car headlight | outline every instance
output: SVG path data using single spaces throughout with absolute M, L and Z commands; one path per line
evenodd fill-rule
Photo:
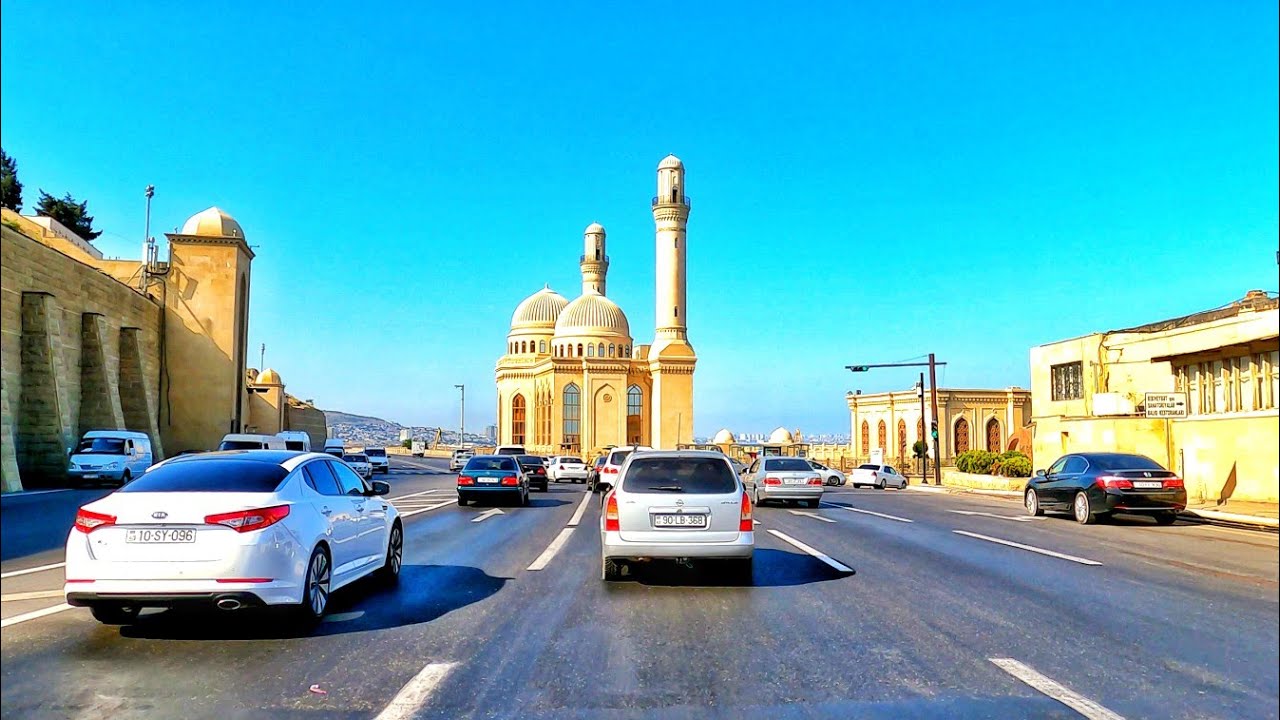
M 115 461 L 117 462 L 112 462 L 105 466 L 107 470 L 108 469 L 118 469 L 120 466 L 120 461 Z
M 80 469 L 79 468 L 79 466 L 75 463 L 73 462 L 69 464 L 69 469 L 74 470 Z

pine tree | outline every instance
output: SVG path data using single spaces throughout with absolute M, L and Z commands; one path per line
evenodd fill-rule
M 92 225 L 94 218 L 87 213 L 87 202 L 78 202 L 68 193 L 61 199 L 55 198 L 41 189 L 40 196 L 37 206 L 37 214 L 53 218 L 85 240 L 91 242 L 101 235 L 101 231 L 94 230 Z
M 22 203 L 22 185 L 17 176 L 16 161 L 0 148 L 0 205 L 19 213 Z

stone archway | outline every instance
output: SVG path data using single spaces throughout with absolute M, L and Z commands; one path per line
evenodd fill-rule
M 986 449 L 991 452 L 1000 453 L 1002 448 L 1000 425 L 999 421 L 994 418 L 990 418 L 986 425 Z
M 960 417 L 955 423 L 953 431 L 953 456 L 957 456 L 970 450 L 970 440 L 969 425 L 967 419 Z

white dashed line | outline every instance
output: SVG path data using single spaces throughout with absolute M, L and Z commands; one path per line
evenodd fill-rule
M 789 512 L 794 515 L 807 517 L 829 523 L 835 523 L 836 521 L 816 514 L 816 513 L 807 512 L 795 510 L 790 510 Z
M 1070 561 L 1089 566 L 1102 566 L 1101 562 L 1044 549 L 1007 540 L 961 530 L 953 530 L 954 533 L 990 542 L 1004 545 Z
M 414 515 L 433 510 L 452 504 L 456 503 L 458 499 L 455 498 L 425 507 L 415 509 L 408 511 L 399 513 L 400 518 L 406 518 Z
M 64 567 L 66 562 L 62 562 L 35 567 L 7 572 L 0 574 L 0 578 L 7 578 L 40 572 Z
M 1043 516 L 1009 516 L 977 511 L 971 511 L 950 509 L 948 512 L 969 516 L 979 516 L 1019 522 L 1029 522 L 1037 520 L 1046 520 L 1047 518 Z
M 0 620 L 0 628 L 6 627 L 72 609 L 74 607 L 64 603 L 58 605 L 18 615 Z
M 64 593 L 62 590 L 48 590 L 44 591 L 34 591 L 0 595 L 0 602 L 7 602 L 40 599 L 58 598 L 63 597 Z
M 388 502 L 394 502 L 442 491 L 442 488 L 435 488 L 427 490 L 387 499 Z
M 427 665 L 401 689 L 389 704 L 376 716 L 375 720 L 406 720 L 413 717 L 429 698 L 432 692 L 444 679 L 456 664 L 454 663 L 432 663 Z
M 991 662 L 1004 671 L 1036 690 L 1074 710 L 1089 720 L 1125 720 L 1122 716 L 1095 702 L 1069 689 L 1019 661 L 1009 658 L 988 658 Z
M 913 520 L 878 512 L 843 505 L 824 503 L 828 507 L 843 509 L 852 512 L 870 515 L 886 519 L 907 523 L 913 523 Z
M 827 564 L 838 571 L 844 573 L 854 573 L 853 569 L 802 542 L 776 530 L 769 529 L 768 532 L 778 538 L 796 547 Z
M 537 559 L 526 569 L 529 571 L 539 571 L 544 569 L 556 555 L 569 538 L 575 528 L 569 527 L 565 527 L 559 534 Z
M 581 520 L 591 500 L 594 497 L 593 493 L 586 492 L 583 498 L 567 526 L 568 527 L 576 527 Z

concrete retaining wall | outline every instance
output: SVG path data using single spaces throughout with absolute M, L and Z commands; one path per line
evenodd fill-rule
M 943 469 L 943 485 L 961 488 L 1020 492 L 1026 485 L 1028 478 L 1013 478 L 998 476 L 965 473 L 954 470 Z

